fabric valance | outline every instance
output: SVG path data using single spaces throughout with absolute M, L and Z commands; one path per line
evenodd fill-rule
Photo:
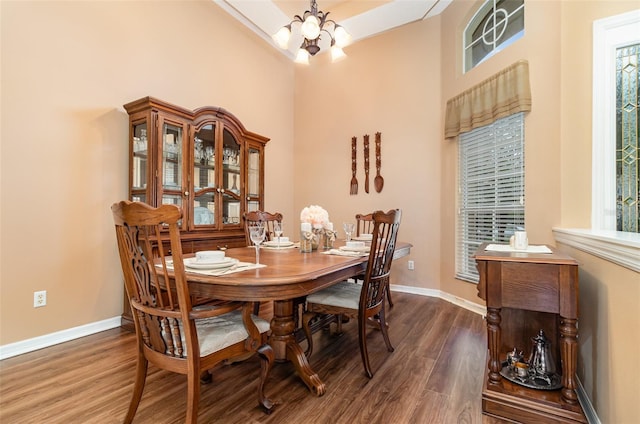
M 493 76 L 447 101 L 445 121 L 445 138 L 455 137 L 461 133 L 467 132 L 475 128 L 490 124 L 496 120 L 512 114 L 531 110 L 531 95 L 530 91 L 528 61 L 522 60 L 517 62 Z

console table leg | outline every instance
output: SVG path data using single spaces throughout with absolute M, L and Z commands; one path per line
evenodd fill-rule
M 575 389 L 576 387 L 575 376 L 577 365 L 577 319 L 561 318 L 560 329 L 561 358 L 563 367 L 562 382 L 562 389 L 561 391 L 563 400 L 570 404 L 576 404 L 578 401 Z
M 488 368 L 489 366 L 488 383 L 491 384 L 500 384 L 501 380 L 500 372 L 502 368 L 499 356 L 500 352 L 501 336 L 501 330 L 500 326 L 501 320 L 501 310 L 498 308 L 487 308 L 487 315 L 486 319 L 487 323 L 489 357 Z

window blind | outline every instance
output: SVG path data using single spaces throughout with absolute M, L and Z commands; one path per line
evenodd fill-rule
M 493 123 L 459 135 L 459 187 L 456 253 L 456 277 L 467 281 L 478 282 L 478 275 L 475 262 L 472 256 L 482 242 L 508 243 L 515 230 L 524 229 L 524 120 L 522 112 L 498 120 Z

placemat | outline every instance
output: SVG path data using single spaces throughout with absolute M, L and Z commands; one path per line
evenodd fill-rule
M 486 246 L 485 251 L 505 252 L 524 253 L 540 253 L 551 254 L 552 252 L 547 246 L 543 245 L 529 245 L 526 250 L 522 249 L 515 249 L 509 245 L 503 244 L 490 244 Z

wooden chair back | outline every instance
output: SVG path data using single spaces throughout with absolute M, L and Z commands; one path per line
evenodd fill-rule
M 368 214 L 356 214 L 356 237 L 362 236 L 360 234 L 372 234 L 374 227 L 373 212 Z
M 395 209 L 388 212 L 377 211 L 372 214 L 373 218 L 372 240 L 368 263 L 365 273 L 364 278 L 360 301 L 360 311 L 366 324 L 367 318 L 378 314 L 384 302 L 385 294 L 388 291 L 390 272 L 394 254 L 398 231 L 401 219 L 401 210 Z
M 283 218 L 282 214 L 278 212 L 274 213 L 263 211 L 252 211 L 243 213 L 243 219 L 246 242 L 248 246 L 253 246 L 249 233 L 249 225 L 262 222 L 265 227 L 265 241 L 269 241 L 274 239 L 275 235 L 273 226 L 275 221 L 281 223 Z

